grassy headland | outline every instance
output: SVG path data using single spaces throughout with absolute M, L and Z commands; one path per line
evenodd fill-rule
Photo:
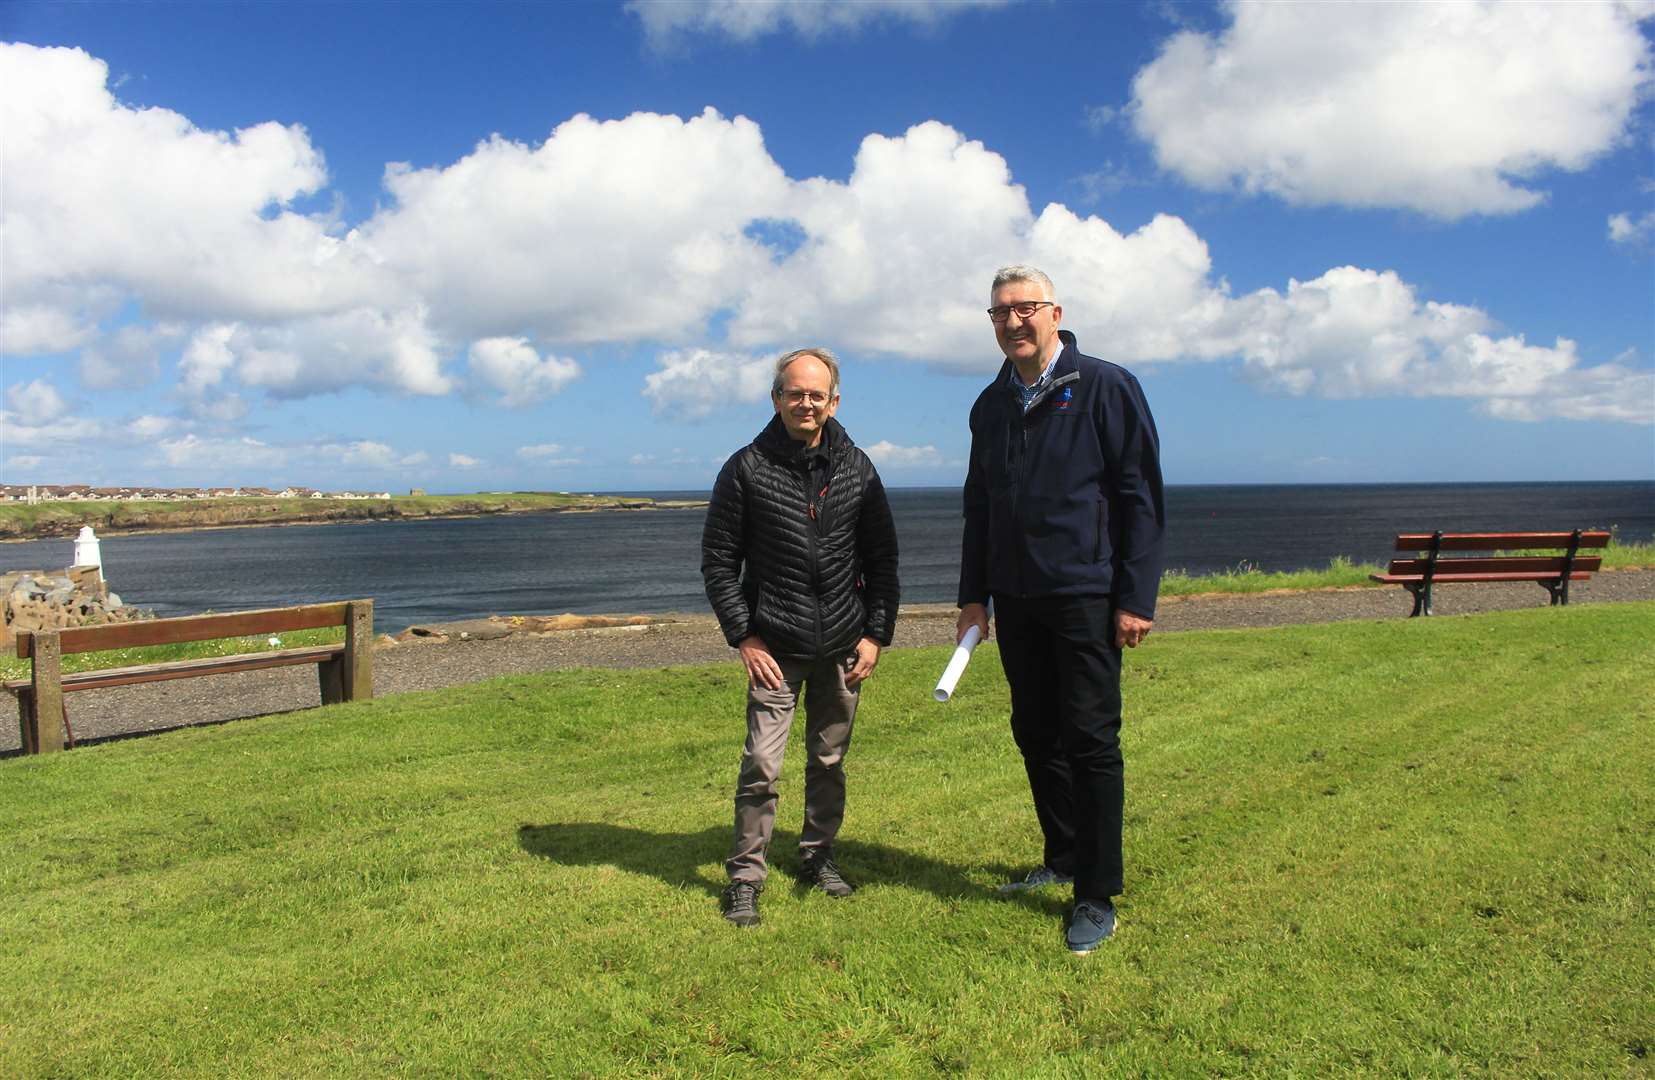
M 762 927 L 737 932 L 716 915 L 744 690 L 733 663 L 639 672 L 570 671 L 338 706 L 0 764 L 7 856 L 0 865 L 0 1076 L 649 1075 L 1636 1075 L 1655 1057 L 1648 988 L 1655 983 L 1655 792 L 1629 778 L 1655 774 L 1655 678 L 1648 663 L 1655 603 L 1166 636 L 1127 656 L 1128 884 L 1118 938 L 1089 959 L 1061 949 L 1062 893 L 1001 902 L 992 887 L 1039 853 L 1022 766 L 1005 728 L 1007 691 L 992 656 L 980 655 L 949 706 L 928 699 L 946 650 L 893 650 L 869 684 L 850 762 L 851 804 L 839 854 L 861 893 L 837 902 L 793 884 L 802 756 L 790 753 Z
M 74 535 L 84 524 L 104 533 L 286 524 L 457 517 L 540 511 L 646 510 L 667 504 L 640 497 L 542 492 L 515 492 L 460 495 L 393 496 L 387 499 L 299 498 L 260 498 L 248 497 L 168 501 L 68 501 L 0 505 L 0 541 Z

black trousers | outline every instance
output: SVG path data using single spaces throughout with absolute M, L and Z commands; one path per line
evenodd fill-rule
M 1123 763 L 1119 739 L 1121 720 L 1121 651 L 1115 647 L 1114 612 L 1108 598 L 1055 596 L 1021 599 L 996 595 L 994 601 L 999 651 L 1012 696 L 1012 735 L 1023 757 L 1044 842 L 1046 866 L 1075 878 L 1075 897 L 1103 901 L 1122 892 Z

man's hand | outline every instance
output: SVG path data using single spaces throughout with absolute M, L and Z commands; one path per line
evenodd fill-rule
M 1116 610 L 1116 626 L 1115 645 L 1116 649 L 1135 648 L 1149 633 L 1154 622 L 1124 610 Z
M 872 673 L 878 662 L 881 650 L 881 646 L 871 638 L 863 637 L 856 646 L 853 665 L 844 676 L 847 689 L 855 690 Z
M 750 635 L 740 641 L 738 648 L 741 658 L 749 676 L 750 686 L 776 690 L 782 687 L 784 679 L 780 666 L 770 652 L 766 643 L 757 635 Z
M 985 605 L 976 603 L 969 603 L 961 607 L 957 621 L 956 644 L 963 639 L 969 627 L 974 625 L 978 627 L 982 638 L 986 639 L 989 635 L 989 622 Z

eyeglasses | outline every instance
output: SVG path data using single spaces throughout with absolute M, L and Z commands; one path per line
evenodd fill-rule
M 992 322 L 999 324 L 1006 322 L 1010 314 L 1015 312 L 1020 319 L 1028 320 L 1041 306 L 1056 306 L 1054 301 L 1022 301 L 1007 305 L 1000 305 L 988 308 L 987 312 Z
M 831 399 L 827 393 L 817 391 L 795 390 L 780 391 L 780 396 L 789 404 L 795 406 L 806 403 L 814 407 L 822 407 Z

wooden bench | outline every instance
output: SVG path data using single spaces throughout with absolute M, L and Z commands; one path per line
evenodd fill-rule
M 1606 549 L 1611 535 L 1606 531 L 1577 531 L 1569 532 L 1479 533 L 1409 533 L 1396 536 L 1394 551 L 1416 553 L 1414 557 L 1392 559 L 1386 573 L 1369 575 L 1373 581 L 1402 585 L 1414 595 L 1414 608 L 1409 617 L 1432 614 L 1432 587 L 1438 583 L 1534 581 L 1550 591 L 1552 605 L 1567 605 L 1570 581 L 1586 580 L 1601 566 L 1601 556 L 1577 554 L 1583 549 Z M 1441 553 L 1515 551 L 1556 549 L 1565 552 L 1560 555 L 1493 555 L 1443 558 Z
M 372 600 L 353 601 L 52 630 L 22 631 L 17 636 L 17 656 L 32 659 L 32 678 L 5 682 L 3 687 L 17 695 L 23 753 L 33 754 L 63 750 L 67 715 L 63 695 L 72 692 L 209 675 L 317 663 L 322 705 L 372 697 Z M 241 655 L 150 664 L 61 674 L 60 660 L 63 655 L 102 650 L 278 633 L 343 625 L 346 636 L 341 644 L 273 650 Z

